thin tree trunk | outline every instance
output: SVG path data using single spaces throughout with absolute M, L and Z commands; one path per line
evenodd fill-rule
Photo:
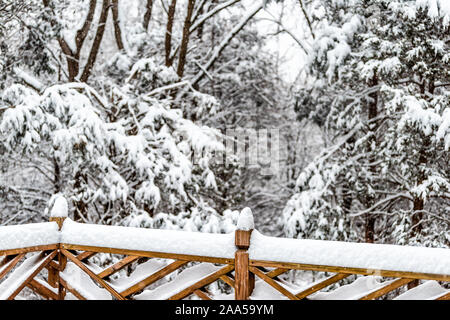
M 190 30 L 192 15 L 194 10 L 195 0 L 189 0 L 188 3 L 187 10 L 187 14 L 185 20 L 183 29 L 183 33 L 181 45 L 178 66 L 177 73 L 181 79 L 182 75 L 183 77 L 188 47 L 190 36 Z
M 143 26 L 146 31 L 148 31 L 148 29 L 152 14 L 153 2 L 153 0 L 147 0 L 146 9 L 145 16 L 144 14 Z
M 109 10 L 109 0 L 103 0 L 102 9 L 100 17 L 98 24 L 97 31 L 91 49 L 90 53 L 81 78 L 80 77 L 81 82 L 86 82 L 90 75 L 95 62 L 103 36 L 105 28 Z
M 171 58 L 171 51 L 172 33 L 174 20 L 176 5 L 176 0 L 172 0 L 168 10 L 168 18 L 165 36 L 165 58 L 166 58 L 165 62 L 166 66 L 170 67 L 171 66 L 173 62 L 173 58 Z
M 370 213 L 366 213 L 366 220 L 365 241 L 369 243 L 374 243 L 375 237 L 375 227 L 376 217 Z M 378 114 L 378 108 L 377 110 L 378 100 L 378 93 L 374 92 L 369 95 L 372 100 L 369 102 L 368 115 L 368 120 L 376 118 Z M 374 135 L 376 124 L 372 123 L 370 126 L 370 131 L 372 131 L 372 136 L 371 141 L 376 143 L 376 139 Z M 378 78 L 376 72 L 375 72 L 371 82 L 371 86 L 374 87 L 378 85 Z M 375 166 L 370 166 L 370 170 L 373 177 L 377 175 L 377 171 Z M 373 155 L 368 161 L 375 161 Z M 372 203 L 373 199 L 369 199 L 369 207 Z M 372 148 L 372 144 L 371 142 L 369 148 Z M 376 152 L 373 149 L 372 152 Z
M 77 58 L 76 59 L 76 54 L 72 52 L 72 51 L 65 40 L 63 38 L 59 38 L 58 41 L 60 45 L 61 49 L 63 53 L 66 58 L 68 73 L 69 78 L 68 80 L 69 82 L 73 82 L 78 74 L 79 70 L 79 62 Z
M 58 39 L 61 49 L 66 58 L 68 71 L 68 81 L 73 82 L 77 76 L 79 72 L 79 62 L 81 49 L 83 45 L 91 26 L 93 18 L 95 11 L 97 0 L 90 0 L 88 13 L 85 21 L 81 29 L 77 30 L 75 41 L 76 46 L 76 50 L 74 53 L 67 43 L 63 37 Z M 48 7 L 50 2 L 43 0 L 44 6 Z M 53 20 L 50 24 L 54 25 Z
M 54 170 L 54 183 L 55 193 L 59 193 L 61 190 L 61 172 L 60 167 L 56 158 L 53 158 Z
M 124 50 L 124 46 L 122 38 L 122 33 L 120 25 L 119 12 L 119 5 L 118 0 L 112 0 L 112 13 L 114 25 L 114 32 L 117 45 L 119 50 Z

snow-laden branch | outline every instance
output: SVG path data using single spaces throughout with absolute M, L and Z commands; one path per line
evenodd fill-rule
M 371 212 L 376 208 L 384 204 L 389 202 L 394 201 L 401 198 L 407 199 L 412 201 L 413 199 L 409 194 L 405 193 L 401 193 L 391 196 L 379 201 L 371 207 L 365 210 L 361 211 L 357 212 L 359 213 L 350 214 L 349 216 L 354 217 L 364 215 Z
M 200 19 L 192 25 L 190 29 L 190 33 L 194 32 L 197 28 L 201 26 L 204 22 L 224 9 L 233 5 L 236 3 L 242 1 L 240 0 L 230 0 L 226 2 L 217 6 L 213 9 L 207 13 L 200 17 Z
M 14 71 L 18 77 L 22 79 L 25 83 L 37 91 L 41 91 L 44 87 L 44 86 L 41 81 L 40 81 L 36 78 L 28 74 L 24 71 L 21 69 L 15 66 Z

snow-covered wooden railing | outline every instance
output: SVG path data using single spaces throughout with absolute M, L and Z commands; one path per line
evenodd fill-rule
M 376 299 L 387 295 L 402 299 L 450 299 L 450 291 L 444 287 L 450 280 L 450 250 L 402 246 L 290 239 L 266 237 L 253 228 L 253 217 L 250 210 L 246 208 L 241 213 L 236 231 L 231 234 L 211 234 L 164 230 L 93 225 L 77 223 L 67 218 L 67 204 L 63 198 L 58 198 L 55 203 L 50 222 L 18 226 L 0 227 L 0 299 L 15 299 L 26 286 L 47 299 L 168 299 L 183 299 L 193 295 L 203 299 L 304 299 Z M 332 273 L 329 277 L 305 286 L 294 285 L 283 280 L 281 276 L 291 270 L 303 270 Z M 107 253 L 119 258 L 106 268 L 100 268 L 94 262 L 102 257 L 101 253 Z M 420 278 L 423 283 L 407 291 L 405 286 Z M 212 283 L 220 283 L 220 294 L 211 292 Z M 336 287 L 340 282 L 348 282 L 334 290 L 320 291 L 328 287 Z M 357 279 L 349 283 L 352 277 Z

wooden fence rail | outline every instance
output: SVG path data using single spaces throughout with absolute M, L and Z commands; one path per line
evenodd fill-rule
M 111 298 L 119 300 L 136 299 L 183 299 L 193 295 L 206 301 L 216 297 L 207 289 L 213 282 L 219 282 L 223 291 L 233 294 L 235 299 L 242 300 L 264 298 L 300 300 L 305 299 L 359 299 L 363 300 L 383 298 L 389 294 L 401 298 L 410 298 L 450 300 L 450 290 L 445 289 L 446 283 L 450 282 L 450 273 L 434 273 L 406 270 L 386 270 L 378 268 L 363 268 L 252 259 L 252 230 L 237 230 L 234 235 L 235 257 L 223 256 L 211 256 L 105 247 L 61 242 L 43 245 L 0 250 L 0 299 L 14 299 L 26 286 L 45 299 L 58 300 L 67 298 L 88 299 L 104 299 Z M 334 274 L 305 286 L 296 286 L 283 280 L 280 276 L 292 270 L 314 271 Z M 92 262 L 101 252 L 121 256 L 105 268 L 101 268 Z M 53 217 L 49 220 L 57 223 L 59 231 L 65 226 L 65 217 Z M 426 280 L 421 284 L 409 290 L 405 286 L 417 280 Z M 331 287 L 338 287 L 333 290 L 322 291 Z M 126 276 L 123 270 L 131 271 Z M 448 253 L 443 262 L 448 261 Z M 343 281 L 347 283 L 338 286 Z

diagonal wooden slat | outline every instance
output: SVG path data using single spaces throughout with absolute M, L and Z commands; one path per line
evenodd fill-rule
M 274 278 L 290 270 L 291 269 L 281 268 L 277 268 L 275 269 L 270 271 L 266 273 L 267 276 L 271 278 Z
M 34 279 L 33 279 L 28 283 L 28 287 L 29 287 L 35 292 L 43 297 L 48 300 L 58 300 L 58 295 L 54 292 L 41 283 L 39 282 Z
M 96 252 L 89 251 L 85 251 L 76 256 L 78 260 L 82 261 L 83 263 L 83 261 L 88 259 L 92 257 L 98 253 Z
M 372 300 L 382 296 L 400 287 L 413 281 L 415 280 L 413 279 L 409 279 L 401 278 L 391 282 L 390 282 L 384 286 L 377 290 L 373 292 L 368 294 L 360 299 L 361 300 Z
M 235 281 L 230 277 L 226 275 L 224 275 L 219 278 L 222 280 L 230 286 L 230 287 L 235 288 Z
M 60 283 L 65 289 L 71 293 L 77 298 L 80 300 L 88 300 L 74 288 L 64 280 L 65 279 L 60 278 Z
M 12 300 L 22 291 L 24 287 L 26 287 L 31 280 L 50 262 L 57 253 L 57 251 L 53 251 L 41 262 L 40 262 L 36 269 L 21 283 L 7 299 L 8 300 Z
M 25 255 L 24 253 L 18 255 L 11 260 L 5 263 L 5 265 L 1 268 L 0 269 L 0 280 L 7 274 L 16 266 L 18 262 L 20 262 Z
M 107 277 L 121 270 L 127 266 L 140 258 L 139 256 L 128 256 L 111 266 L 109 267 L 97 274 L 102 279 Z
M 302 299 L 310 295 L 315 292 L 316 292 L 337 282 L 351 275 L 352 274 L 345 274 L 339 273 L 337 274 L 332 276 L 319 283 L 313 285 L 307 289 L 302 291 L 302 292 L 297 293 L 296 296 L 297 298 Z
M 202 288 L 207 285 L 215 281 L 221 277 L 223 275 L 234 270 L 234 265 L 227 265 L 210 275 L 204 278 L 192 285 L 178 293 L 170 297 L 168 300 L 179 300 L 184 298 L 188 296 L 193 293 L 194 293 L 195 290 Z
M 158 271 L 138 283 L 123 291 L 121 293 L 122 296 L 127 297 L 143 289 L 153 283 L 161 279 L 167 275 L 171 273 L 188 263 L 188 261 L 175 261 Z
M 92 271 L 83 263 L 76 258 L 73 254 L 68 251 L 64 249 L 61 249 L 61 252 L 70 260 L 82 270 L 87 274 L 95 281 L 119 300 L 125 300 L 125 298 L 113 288 L 102 279 L 99 277 Z
M 450 292 L 447 293 L 437 298 L 436 300 L 450 300 Z
M 249 266 L 249 270 L 254 274 L 267 283 L 275 289 L 287 297 L 292 300 L 299 300 L 299 298 L 290 292 L 282 286 L 277 282 L 268 276 L 263 272 L 257 268 L 255 267 Z
M 1 259 L 0 262 L 0 268 L 1 268 L 6 264 L 10 262 L 16 255 L 7 255 L 2 258 L 0 258 Z
M 213 300 L 207 293 L 202 290 L 198 289 L 194 291 L 194 295 L 195 294 L 203 300 Z

